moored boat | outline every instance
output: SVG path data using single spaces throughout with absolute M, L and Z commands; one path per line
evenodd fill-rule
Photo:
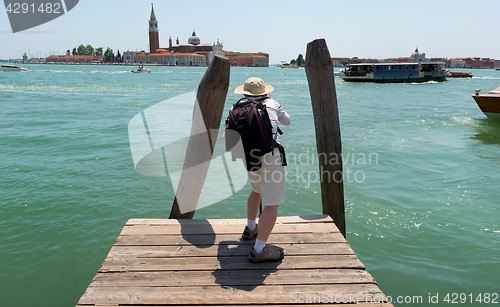
M 447 77 L 443 62 L 428 62 L 424 63 L 370 63 L 348 64 L 341 77 L 346 81 L 361 82 L 394 83 L 405 82 L 417 82 L 440 81 L 445 81 Z
M 29 69 L 30 68 L 25 68 L 12 64 L 2 64 L 0 67 L 0 71 L 28 71 Z
M 500 87 L 486 94 L 480 94 L 480 89 L 476 90 L 474 94 L 470 94 L 474 99 L 481 110 L 487 117 L 494 118 L 500 118 Z

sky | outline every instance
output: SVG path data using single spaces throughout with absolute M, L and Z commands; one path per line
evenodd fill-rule
M 428 57 L 485 57 L 500 59 L 500 40 L 495 38 L 500 27 L 500 0 L 421 0 L 417 1 L 395 0 L 358 0 L 342 1 L 338 0 L 280 1 L 232 1 L 221 0 L 153 1 L 159 27 L 160 47 L 168 47 L 168 37 L 179 38 L 181 44 L 186 42 L 194 29 L 202 43 L 213 43 L 219 40 L 223 43 L 223 50 L 245 52 L 269 52 L 271 65 L 297 58 L 298 54 L 306 54 L 307 43 L 319 38 L 325 38 L 332 57 L 384 58 L 410 56 L 416 47 Z M 151 0 L 105 0 L 80 0 L 76 7 L 62 16 L 39 26 L 20 32 L 12 33 L 7 12 L 0 12 L 0 59 L 21 58 L 25 52 L 31 57 L 44 57 L 54 54 L 63 54 L 82 44 L 97 47 L 111 48 L 116 52 L 149 50 L 148 23 L 151 11 Z

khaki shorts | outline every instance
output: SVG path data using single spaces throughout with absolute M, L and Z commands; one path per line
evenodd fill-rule
M 267 153 L 262 158 L 262 167 L 258 171 L 248 172 L 249 180 L 250 180 L 253 191 L 260 194 L 263 200 L 264 206 L 273 206 L 278 205 L 284 202 L 285 187 L 286 179 L 286 168 L 282 164 L 278 148 L 274 148 L 274 153 Z

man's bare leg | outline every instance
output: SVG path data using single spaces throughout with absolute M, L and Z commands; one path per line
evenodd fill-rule
M 259 193 L 252 191 L 248 198 L 247 205 L 247 219 L 250 220 L 256 220 L 259 210 L 261 197 Z
M 278 206 L 277 205 L 273 206 L 265 206 L 259 219 L 258 227 L 259 225 L 259 232 L 257 236 L 257 239 L 261 241 L 267 241 L 274 227 L 277 217 L 278 210 Z

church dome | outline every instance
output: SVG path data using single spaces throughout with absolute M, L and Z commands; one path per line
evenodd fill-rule
M 194 45 L 198 45 L 200 44 L 200 40 L 196 35 L 195 31 L 193 31 L 192 35 L 188 40 L 188 44 Z

